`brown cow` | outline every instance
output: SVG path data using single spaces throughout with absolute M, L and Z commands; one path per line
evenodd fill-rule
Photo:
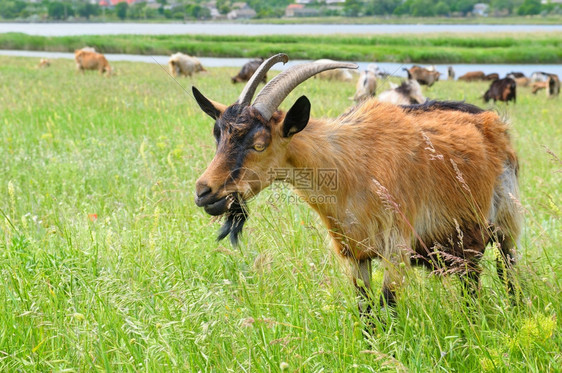
M 484 72 L 480 71 L 471 71 L 473 72 L 468 72 L 458 78 L 458 80 L 461 80 L 469 82 L 474 81 L 484 80 L 486 76 Z
M 493 81 L 499 79 L 499 74 L 495 73 L 490 73 L 492 74 L 487 74 L 484 78 L 484 80 Z
M 107 77 L 111 74 L 112 70 L 107 60 L 103 54 L 89 51 L 87 50 L 75 50 L 75 59 L 77 66 L 78 71 L 83 73 L 85 69 L 86 70 L 98 70 L 100 74 L 107 73 Z
M 432 86 L 435 82 L 439 80 L 440 73 L 434 70 L 434 68 L 430 69 L 425 68 L 420 66 L 414 65 L 409 69 L 403 68 L 408 74 L 408 79 L 416 80 L 419 84 L 424 85 Z

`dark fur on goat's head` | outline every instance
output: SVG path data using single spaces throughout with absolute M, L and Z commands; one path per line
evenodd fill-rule
M 287 62 L 288 58 L 282 53 L 265 61 L 254 74 L 235 103 L 228 107 L 210 100 L 193 87 L 193 94 L 201 109 L 215 121 L 213 132 L 217 146 L 215 156 L 205 171 L 197 181 L 195 202 L 208 213 L 215 216 L 226 215 L 226 220 L 219 234 L 219 240 L 230 234 L 232 243 L 236 244 L 247 216 L 245 201 L 254 196 L 274 181 L 274 170 L 283 167 L 286 149 L 292 136 L 304 129 L 310 118 L 310 102 L 305 96 L 301 96 L 287 113 L 278 112 L 278 107 L 285 98 L 298 84 L 321 71 L 341 67 L 354 67 L 349 64 L 338 63 L 297 65 L 280 74 L 263 88 L 252 105 L 250 103 L 257 86 L 272 65 L 280 61 Z

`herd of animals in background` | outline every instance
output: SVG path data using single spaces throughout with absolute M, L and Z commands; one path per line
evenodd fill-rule
M 516 102 L 517 87 L 526 87 L 531 86 L 533 95 L 544 89 L 548 97 L 558 96 L 560 92 L 560 80 L 558 75 L 544 72 L 534 72 L 529 78 L 520 72 L 511 72 L 501 79 L 498 73 L 486 74 L 482 71 L 470 71 L 459 77 L 458 80 L 467 82 L 482 81 L 490 81 L 490 87 L 482 97 L 485 102 L 493 101 Z M 399 85 L 389 82 L 391 88 L 377 95 L 379 101 L 400 105 L 419 104 L 423 103 L 427 100 L 422 93 L 420 85 L 433 86 L 439 79 L 441 74 L 433 66 L 425 67 L 415 65 L 409 68 L 402 68 L 407 72 L 408 78 Z M 366 70 L 360 72 L 356 85 L 356 91 L 352 99 L 358 103 L 376 95 L 376 90 L 380 86 L 379 81 L 390 75 L 382 72 L 376 64 L 369 64 Z M 93 47 L 86 47 L 74 51 L 77 70 L 82 73 L 86 70 L 97 70 L 101 74 L 112 75 L 112 69 L 104 55 L 95 51 Z M 196 57 L 179 52 L 170 56 L 168 64 L 170 74 L 174 77 L 186 76 L 191 77 L 196 73 L 207 71 Z M 247 82 L 263 62 L 264 58 L 257 58 L 249 61 L 241 68 L 237 75 L 231 78 L 232 84 Z M 351 82 L 355 77 L 349 69 L 335 69 L 321 72 L 314 78 L 346 82 Z M 41 58 L 37 68 L 48 68 L 52 62 L 48 59 Z M 449 66 L 447 72 L 447 80 L 455 80 L 455 74 L 453 67 Z M 335 61 L 327 59 L 321 59 L 313 62 L 319 64 L 334 63 Z M 262 79 L 263 84 L 267 83 L 267 74 Z

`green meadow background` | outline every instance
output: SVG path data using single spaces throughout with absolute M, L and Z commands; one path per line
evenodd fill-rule
M 97 371 L 156 372 L 279 372 L 559 372 L 562 365 L 562 337 L 560 329 L 562 256 L 561 250 L 562 112 L 561 98 L 547 99 L 544 92 L 533 96 L 528 88 L 519 89 L 516 104 L 485 104 L 480 100 L 488 84 L 441 81 L 423 93 L 434 99 L 464 100 L 499 112 L 512 125 L 511 133 L 520 158 L 521 209 L 525 218 L 516 278 L 523 295 L 519 306 L 513 306 L 495 273 L 494 249 L 486 254 L 482 289 L 477 300 L 467 308 L 455 277 L 439 278 L 420 268 L 409 273 L 409 285 L 399 297 L 395 317 L 386 317 L 387 326 L 365 334 L 344 264 L 330 251 L 327 233 L 315 213 L 305 205 L 289 200 L 293 193 L 287 188 L 266 191 L 250 202 L 250 216 L 239 249 L 214 239 L 220 225 L 193 204 L 194 184 L 213 156 L 212 121 L 200 111 L 189 91 L 192 83 L 210 98 L 229 104 L 234 102 L 243 86 L 229 83 L 235 68 L 210 68 L 208 73 L 173 81 L 158 64 L 114 62 L 116 74 L 108 79 L 95 73 L 77 74 L 72 60 L 53 60 L 50 69 L 36 69 L 37 59 L 0 56 L 0 372 L 72 372 Z M 311 79 L 296 89 L 281 107 L 286 109 L 303 93 L 310 98 L 314 117 L 335 117 L 350 105 L 355 83 L 337 83 Z M 373 278 L 376 290 L 381 287 L 382 273 L 376 264 Z
M 86 45 L 91 46 L 104 53 L 119 53 L 149 55 L 168 55 L 180 51 L 194 56 L 215 57 L 241 57 L 254 58 L 258 56 L 266 57 L 283 51 L 293 59 L 314 59 L 329 58 L 337 60 L 362 61 L 436 63 L 480 63 L 547 64 L 562 63 L 562 32 L 550 32 L 546 33 L 439 34 L 353 35 L 268 35 L 252 36 L 230 35 L 86 35 L 50 37 L 13 33 L 0 34 L 0 48 L 8 49 L 62 52 L 72 52 Z

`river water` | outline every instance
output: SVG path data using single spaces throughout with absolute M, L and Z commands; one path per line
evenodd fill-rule
M 562 25 L 435 25 L 425 24 L 421 25 L 411 24 L 407 25 L 381 24 L 358 25 L 354 24 L 258 24 L 193 22 L 195 23 L 57 23 L 0 23 L 0 33 L 13 32 L 19 32 L 32 35 L 51 36 L 91 35 L 132 34 L 149 34 L 153 35 L 176 34 L 236 35 L 296 35 L 361 34 L 427 33 L 498 33 L 521 32 L 562 32 Z
M 440 79 L 446 79 L 447 66 L 453 66 L 457 77 L 469 71 L 474 71 L 479 70 L 488 73 L 497 73 L 502 77 L 508 73 L 515 71 L 522 72 L 527 76 L 536 71 L 543 71 L 556 74 L 562 77 L 562 65 L 508 64 L 456 64 L 452 65 L 435 65 L 436 69 L 443 74 Z M 167 66 L 169 56 L 155 55 L 156 56 L 120 54 L 104 54 L 109 61 L 126 61 L 152 63 L 157 63 L 163 66 Z M 73 59 L 75 54 L 71 53 L 32 51 L 8 50 L 0 50 L 0 55 L 32 57 L 41 58 L 52 58 Z M 204 66 L 209 67 L 240 67 L 250 59 L 246 58 L 208 58 L 202 57 L 199 58 Z M 413 64 L 389 63 L 379 62 L 377 64 L 380 69 L 390 74 L 402 77 L 407 77 L 403 67 L 409 67 Z M 292 60 L 285 65 L 277 64 L 271 70 L 282 70 L 292 65 L 309 61 L 299 60 Z M 359 65 L 359 69 L 366 69 L 367 65 L 374 61 L 354 61 Z

